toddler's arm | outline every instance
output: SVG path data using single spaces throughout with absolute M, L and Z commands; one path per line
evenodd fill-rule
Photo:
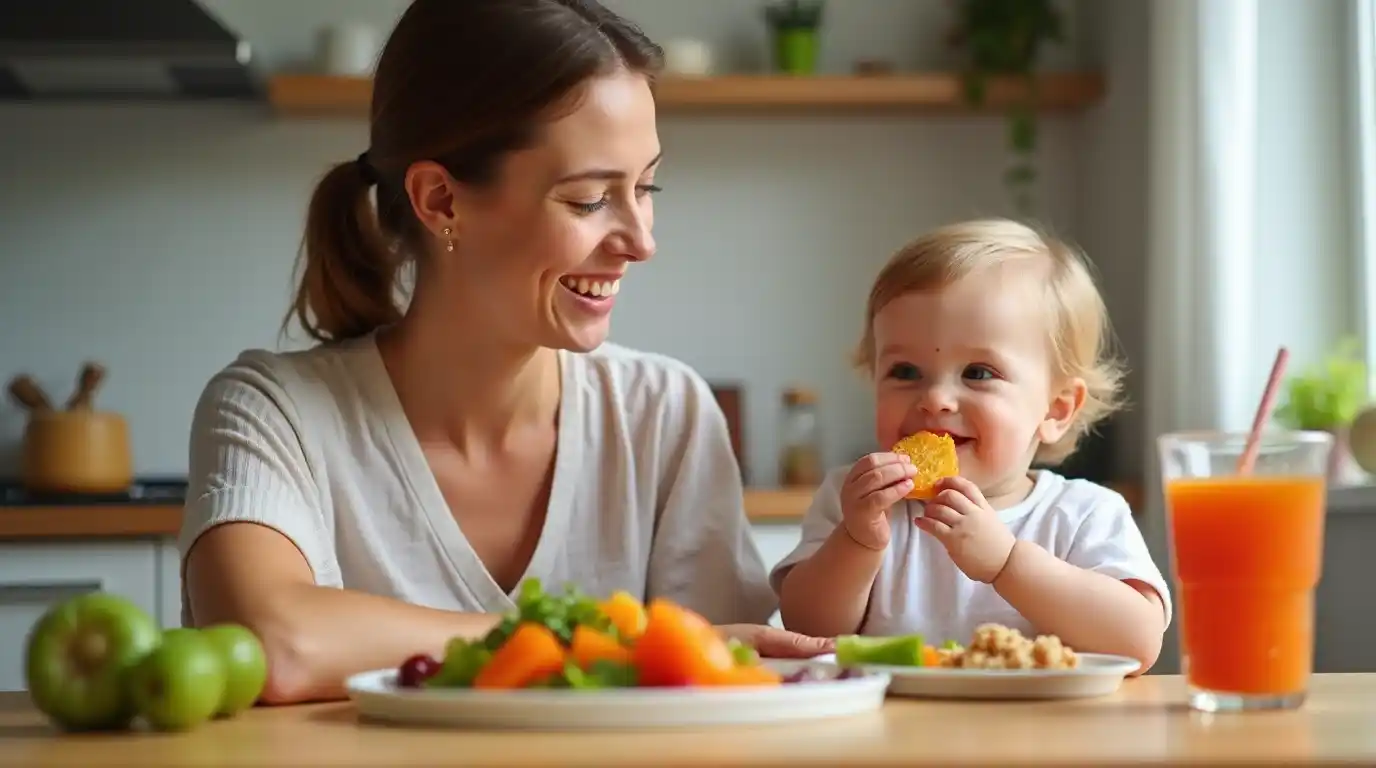
M 780 596 L 781 614 L 785 628 L 807 635 L 826 637 L 857 633 L 864 619 L 872 586 L 884 557 L 884 552 L 862 546 L 850 537 L 842 525 L 834 528 L 814 554 L 782 572 Z
M 1033 541 L 1017 541 L 1002 572 L 993 582 L 994 589 L 1041 633 L 1055 634 L 1072 647 L 1088 651 L 1124 655 L 1142 662 L 1137 674 L 1145 672 L 1157 661 L 1170 615 L 1169 597 L 1163 580 L 1150 555 L 1125 502 L 1117 496 L 1117 502 L 1092 512 L 1078 530 L 1066 560 L 1061 559 Z
M 801 542 L 773 570 L 770 581 L 780 596 L 781 614 L 785 627 L 793 631 L 820 637 L 830 637 L 857 632 L 864 619 L 871 588 L 884 556 L 883 550 L 864 546 L 849 536 L 843 523 L 841 491 L 850 468 L 839 468 L 829 473 L 815 494 L 803 520 Z

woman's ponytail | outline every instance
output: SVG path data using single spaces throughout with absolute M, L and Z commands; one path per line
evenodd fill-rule
M 323 342 L 339 341 L 360 337 L 400 319 L 396 292 L 400 261 L 382 234 L 369 194 L 370 184 L 360 164 L 352 160 L 334 166 L 318 183 L 309 204 L 295 299 L 283 326 L 289 324 L 293 315 L 310 338 Z

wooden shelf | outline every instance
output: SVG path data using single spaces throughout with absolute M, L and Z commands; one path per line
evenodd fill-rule
M 877 110 L 970 113 L 1001 109 L 1025 95 L 1025 86 L 1007 79 L 989 81 L 984 108 L 973 107 L 966 101 L 964 80 L 958 73 L 918 73 L 881 76 L 826 76 L 804 77 L 770 76 L 728 76 L 712 78 L 666 78 L 656 85 L 657 104 L 667 111 L 774 110 L 832 112 Z M 1041 110 L 1071 110 L 1086 108 L 1101 99 L 1104 89 L 1102 78 L 1092 74 L 1071 73 L 1042 75 L 1037 82 Z
M 833 75 L 804 77 L 765 75 L 734 75 L 702 78 L 662 77 L 656 85 L 656 101 L 661 112 L 792 112 L 831 113 L 887 111 L 950 113 L 979 113 L 1004 108 L 1025 94 L 1025 86 L 1011 79 L 992 79 L 988 82 L 985 107 L 977 108 L 967 103 L 961 74 L 937 72 L 868 76 Z M 322 115 L 367 116 L 371 94 L 371 79 L 303 74 L 281 74 L 268 81 L 268 101 L 279 114 L 297 116 Z M 1048 73 L 1037 78 L 1038 100 L 1042 111 L 1073 111 L 1090 107 L 1101 99 L 1105 90 L 1103 77 L 1094 73 Z

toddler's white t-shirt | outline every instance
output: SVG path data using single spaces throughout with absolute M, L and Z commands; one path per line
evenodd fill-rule
M 922 502 L 902 501 L 890 513 L 891 541 L 871 591 L 870 603 L 859 633 L 874 636 L 921 634 L 932 644 L 953 640 L 966 644 L 979 624 L 995 622 L 1031 635 L 1037 630 L 990 586 L 971 579 L 958 569 L 938 540 L 914 526 L 911 519 L 921 514 Z M 1120 579 L 1133 579 L 1150 585 L 1159 593 L 1165 612 L 1165 626 L 1171 619 L 1172 605 L 1167 585 L 1151 556 L 1125 499 L 1115 491 L 1085 480 L 1069 479 L 1049 470 L 1033 470 L 1034 488 L 1024 501 L 998 514 L 1016 538 L 1036 543 L 1066 562 Z M 813 555 L 842 520 L 840 490 L 850 467 L 840 467 L 828 473 L 804 517 L 800 544 L 772 569 L 770 581 L 777 593 L 789 568 Z

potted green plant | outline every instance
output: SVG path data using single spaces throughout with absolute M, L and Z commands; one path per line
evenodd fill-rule
M 1029 215 L 1034 207 L 1033 190 L 1037 177 L 1034 158 L 1037 145 L 1036 96 L 1035 70 L 1041 52 L 1048 43 L 1064 41 L 1064 20 L 1055 0 L 956 0 L 956 21 L 949 41 L 966 56 L 966 95 L 968 102 L 979 107 L 984 104 L 988 77 L 994 76 L 1011 77 L 1022 82 L 1021 96 L 1008 106 L 1008 140 L 1013 159 L 1005 174 L 1005 182 L 1019 211 Z
M 774 67 L 776 71 L 792 75 L 810 75 L 816 72 L 820 38 L 820 32 L 825 4 L 824 0 L 773 0 L 764 7 L 765 18 L 769 26 Z
M 1327 431 L 1334 435 L 1334 444 L 1329 469 L 1329 482 L 1344 483 L 1361 479 L 1352 457 L 1348 433 L 1353 420 L 1368 402 L 1368 369 L 1360 354 L 1361 348 L 1356 338 L 1345 338 L 1323 362 L 1286 380 L 1285 399 L 1275 414 L 1277 421 L 1291 429 Z

